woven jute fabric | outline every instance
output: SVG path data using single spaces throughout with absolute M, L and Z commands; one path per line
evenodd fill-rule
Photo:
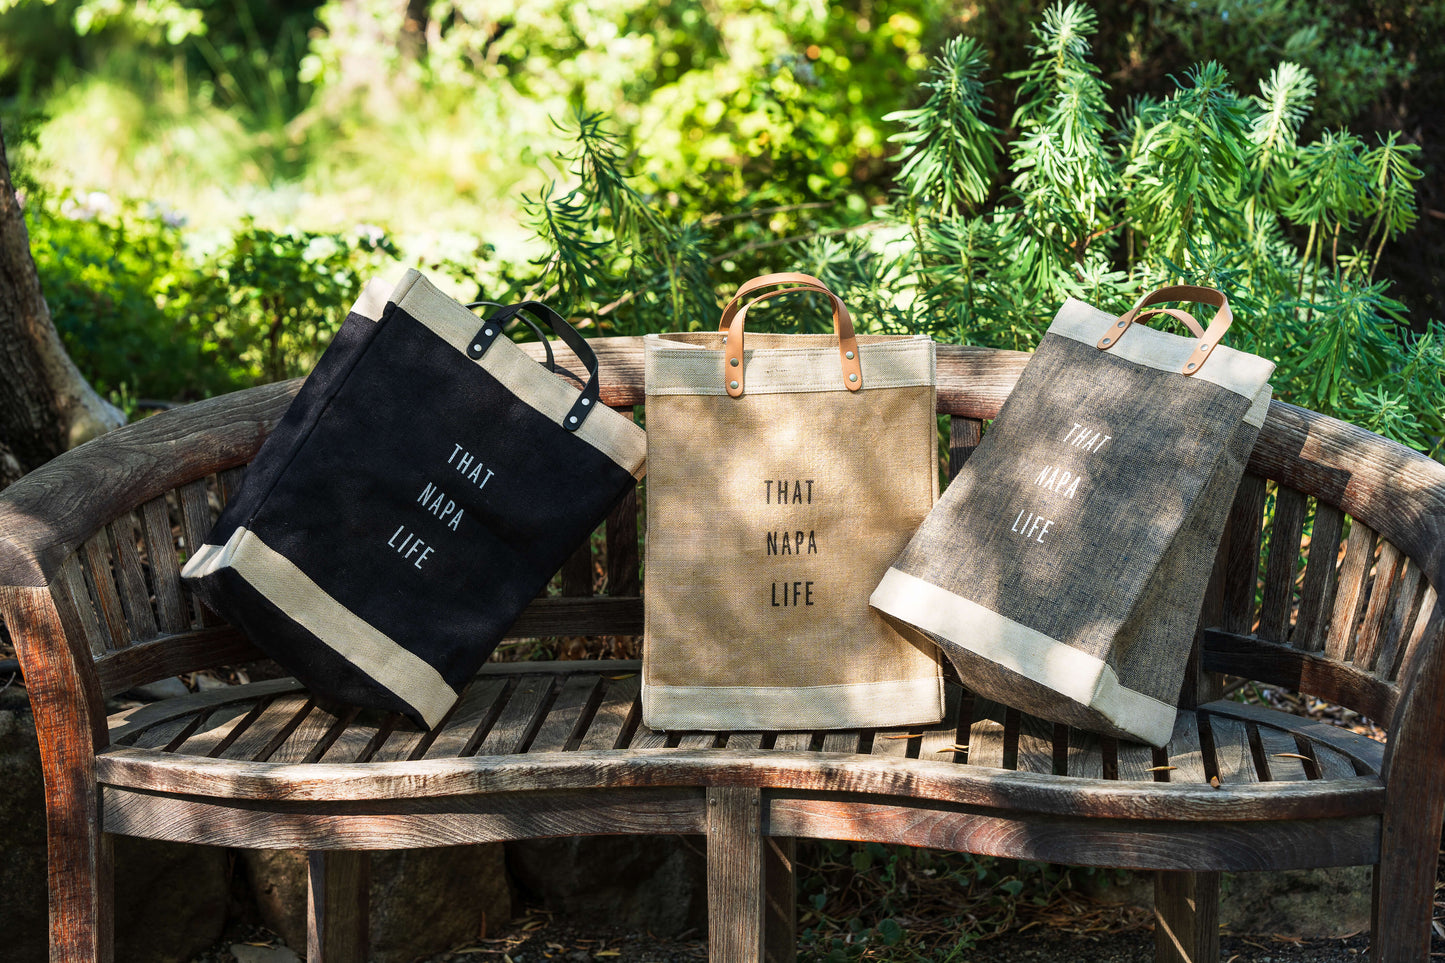
M 1136 323 L 1113 352 L 1095 346 L 1117 319 L 1072 299 L 1064 305 L 981 444 L 881 582 L 871 601 L 877 608 L 930 634 L 976 691 L 1047 719 L 1162 746 L 1171 736 L 1185 666 L 1223 524 L 1268 405 L 1271 362 L 1219 346 L 1197 377 L 1179 373 L 1193 342 Z
M 938 498 L 934 345 L 928 337 L 859 337 L 863 389 L 850 393 L 842 382 L 837 338 L 823 335 L 771 335 L 747 333 L 745 394 L 736 398 L 726 395 L 721 333 L 650 335 L 645 339 L 648 460 L 643 721 L 656 729 L 780 730 L 905 725 L 937 721 L 942 715 L 942 681 L 936 648 L 916 632 L 894 626 L 867 605 L 869 593 Z

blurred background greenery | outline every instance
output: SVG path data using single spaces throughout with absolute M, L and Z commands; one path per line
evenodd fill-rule
M 133 412 L 139 399 L 185 400 L 307 371 L 368 276 L 414 264 L 464 298 L 546 297 L 594 334 L 708 326 L 729 288 L 763 270 L 805 269 L 839 286 L 869 331 L 924 331 L 944 340 L 1029 349 L 1067 295 L 1119 312 L 1150 287 L 1178 279 L 1223 287 L 1239 315 L 1230 343 L 1277 359 L 1276 396 L 1350 419 L 1440 458 L 1445 427 L 1445 216 L 1439 190 L 1445 3 L 1386 0 L 1140 0 L 1104 5 L 903 0 L 529 0 L 145 0 L 0 0 L 0 110 L 46 296 L 71 356 L 99 388 Z M 805 297 L 773 314 L 786 330 L 819 329 L 827 315 Z

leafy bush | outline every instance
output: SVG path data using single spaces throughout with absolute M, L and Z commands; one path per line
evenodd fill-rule
M 771 240 L 738 244 L 742 224 L 764 225 L 776 211 L 757 209 L 726 218 L 691 215 L 636 187 L 619 144 L 596 115 L 577 117 L 572 189 L 551 188 L 528 201 L 534 224 L 550 251 L 517 286 L 557 295 L 577 313 L 594 315 L 604 329 L 622 332 L 694 327 L 712 321 L 708 268 L 739 277 L 781 262 L 820 275 L 858 307 L 864 325 L 873 330 L 927 331 L 942 339 L 1019 349 L 1031 349 L 1064 297 L 1073 296 L 1120 313 L 1144 292 L 1167 283 L 1208 284 L 1229 294 L 1237 319 L 1228 343 L 1277 361 L 1276 396 L 1355 421 L 1432 455 L 1442 452 L 1445 326 L 1432 321 L 1422 335 L 1408 332 L 1401 306 L 1375 276 L 1382 246 L 1414 223 L 1417 148 L 1389 135 L 1369 145 L 1348 132 L 1329 132 L 1303 143 L 1299 133 L 1317 92 L 1313 75 L 1295 63 L 1280 63 L 1254 96 L 1240 94 L 1217 62 L 1190 67 L 1167 99 L 1138 99 L 1122 112 L 1110 110 L 1107 85 L 1089 54 L 1097 17 L 1080 3 L 1051 5 L 1035 29 L 1032 64 L 1019 74 L 1008 145 L 992 117 L 983 50 L 968 39 L 949 41 L 930 69 L 921 106 L 889 115 L 903 149 L 890 205 L 875 210 L 873 220 L 820 226 L 776 251 Z M 813 304 L 789 317 L 797 330 L 824 316 Z
M 30 197 L 26 202 L 32 250 L 54 322 L 72 358 L 97 388 L 132 411 L 137 399 L 186 400 L 303 374 L 312 367 L 367 279 L 398 251 L 375 229 L 356 237 L 308 232 L 275 232 L 247 224 L 210 257 L 196 257 L 184 246 L 177 218 L 157 208 L 118 203 L 102 193 Z

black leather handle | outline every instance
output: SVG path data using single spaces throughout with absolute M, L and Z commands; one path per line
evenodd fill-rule
M 599 364 L 593 349 L 574 327 L 552 308 L 539 301 L 524 301 L 504 306 L 484 322 L 483 330 L 474 340 L 468 355 L 479 359 L 494 338 L 495 332 L 488 333 L 488 326 L 495 325 L 498 330 L 513 318 L 518 317 L 530 324 L 529 320 L 520 313 L 524 311 L 547 323 L 560 340 L 570 348 L 583 363 L 590 375 L 578 398 L 562 421 L 562 426 L 571 432 L 580 428 L 588 416 L 600 403 Z M 552 357 L 549 345 L 547 350 L 549 361 Z
M 555 373 L 556 367 L 554 355 L 549 341 L 546 334 L 538 323 L 530 317 L 524 314 L 517 314 L 516 318 L 526 324 L 535 334 L 539 342 L 543 344 L 546 357 L 544 365 L 549 371 Z M 474 301 L 465 306 L 471 310 L 482 306 L 501 308 L 506 307 L 498 302 L 484 301 Z M 495 315 L 486 320 L 496 321 Z

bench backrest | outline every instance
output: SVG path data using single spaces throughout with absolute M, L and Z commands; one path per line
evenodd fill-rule
M 1354 426 L 1275 401 L 1232 510 L 1201 620 L 1201 674 L 1184 689 L 1187 704 L 1214 697 L 1218 672 L 1297 690 L 1355 710 L 1395 733 L 1445 747 L 1445 718 L 1434 708 L 1442 681 L 1445 616 L 1439 595 L 1445 563 L 1445 466 Z M 294 382 L 253 389 L 156 415 L 69 452 L 0 493 L 0 612 L 16 638 L 38 718 L 67 698 L 78 707 L 55 716 L 85 721 L 98 747 L 105 744 L 102 698 L 148 681 L 260 656 L 250 643 L 197 602 L 178 576 L 191 547 L 202 543 L 220 507 L 296 390 Z M 560 574 L 560 595 L 535 602 L 511 633 L 514 638 L 572 635 L 639 635 L 642 630 L 637 499 L 630 496 L 606 520 L 601 560 L 585 544 Z M 965 462 L 1027 362 L 1027 354 L 940 345 L 938 411 L 949 418 L 949 476 Z M 604 403 L 625 410 L 644 403 L 640 338 L 597 339 Z M 593 574 L 606 572 L 599 595 Z

